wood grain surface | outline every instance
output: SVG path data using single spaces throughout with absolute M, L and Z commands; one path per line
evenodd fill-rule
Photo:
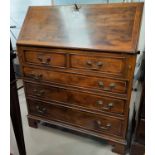
M 120 52 L 120 51 L 132 53 L 136 52 L 137 43 L 139 34 L 139 30 L 141 14 L 143 6 L 143 3 L 119 3 L 121 4 L 116 4 L 80 5 L 78 11 L 76 10 L 74 5 L 68 6 L 49 6 L 41 7 L 43 6 L 34 7 L 30 7 L 27 14 L 23 27 L 17 42 L 18 45 L 29 45 L 42 46 L 70 48 L 83 49 L 97 50 L 114 51 Z

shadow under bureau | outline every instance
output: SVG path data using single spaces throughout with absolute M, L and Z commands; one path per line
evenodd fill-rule
M 72 6 L 46 6 L 30 7 L 26 17 L 17 42 L 17 49 L 22 71 L 27 102 L 28 112 L 28 118 L 29 126 L 37 128 L 37 124 L 42 121 L 83 133 L 104 139 L 114 146 L 113 151 L 124 155 L 127 142 L 126 138 L 128 126 L 128 116 L 132 82 L 136 61 L 137 47 L 143 3 L 124 3 L 122 4 L 104 4 Z

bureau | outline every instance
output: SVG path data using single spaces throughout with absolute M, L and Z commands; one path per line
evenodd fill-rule
M 57 6 L 46 6 L 30 7 L 28 11 L 17 42 L 17 49 L 22 72 L 27 103 L 28 113 L 28 122 L 30 127 L 36 128 L 40 121 L 46 122 L 69 129 L 104 139 L 113 146 L 113 151 L 124 155 L 127 144 L 128 118 L 132 82 L 136 60 L 138 37 L 139 37 L 140 23 L 143 6 L 143 3 L 122 3 L 118 4 L 108 4 Z

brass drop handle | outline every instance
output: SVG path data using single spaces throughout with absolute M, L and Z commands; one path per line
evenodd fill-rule
M 111 127 L 111 123 L 107 123 L 104 127 L 101 122 L 101 121 L 98 120 L 96 121 L 99 128 L 103 130 L 109 130 Z
M 41 107 L 37 105 L 36 108 L 37 112 L 41 114 L 45 114 L 46 112 L 46 108 L 41 108 Z
M 112 83 L 108 86 L 112 89 L 116 87 L 116 84 L 114 83 Z
M 104 87 L 104 83 L 101 81 L 98 82 L 99 87 L 103 88 Z
M 101 109 L 105 110 L 109 110 L 115 105 L 113 103 L 109 103 L 109 104 Z
M 96 66 L 97 65 L 99 67 L 103 66 L 103 62 L 97 62 Z
M 34 73 L 32 73 L 31 75 L 35 80 L 39 80 L 44 76 L 42 74 Z
M 38 59 L 41 63 L 41 64 L 48 65 L 51 60 L 51 57 L 45 58 L 44 58 L 40 56 L 37 57 Z
M 96 101 L 97 104 L 102 105 L 103 105 L 103 101 L 101 100 L 97 100 L 99 101 Z
M 33 91 L 36 96 L 43 96 L 45 92 L 44 90 L 40 90 L 34 89 Z
M 101 81 L 99 81 L 98 84 L 100 88 L 103 88 L 103 90 L 108 91 L 110 91 L 116 87 L 116 84 L 114 83 L 112 83 L 108 86 L 110 87 L 104 87 L 104 83 Z
M 86 63 L 88 64 L 86 65 L 92 66 L 93 65 L 92 61 L 88 60 Z
M 109 103 L 105 106 L 101 108 L 104 110 L 110 110 L 114 105 L 114 103 Z M 103 105 L 103 101 L 101 100 L 99 100 L 95 102 L 99 105 Z
M 103 62 L 100 62 L 100 61 L 96 63 L 94 61 L 94 63 L 90 60 L 89 60 L 85 63 L 90 67 L 91 67 L 92 70 L 99 70 L 101 66 L 102 67 L 103 66 Z

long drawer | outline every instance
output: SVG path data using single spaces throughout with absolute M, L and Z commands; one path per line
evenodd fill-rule
M 109 134 L 117 136 L 123 136 L 124 121 L 109 117 L 105 117 L 98 115 L 94 115 L 91 113 L 89 113 L 66 107 L 50 103 L 46 103 L 42 102 L 36 100 L 28 99 L 28 104 L 29 114 L 43 117 L 47 118 L 49 120 L 53 120 L 63 122 L 63 123 L 89 130 L 94 131 L 100 133 Z
M 126 94 L 127 92 L 127 81 L 122 80 L 118 80 L 110 78 L 103 78 L 93 77 L 81 75 L 69 73 L 55 71 L 51 71 L 43 69 L 39 69 L 27 67 L 23 68 L 25 77 L 32 78 L 35 80 L 41 80 L 49 82 L 59 83 L 61 84 L 70 85 L 78 87 L 80 87 L 97 90 L 100 91 L 104 91 L 114 93 Z
M 53 86 L 42 85 L 30 83 L 27 82 L 25 83 L 27 96 L 32 96 L 44 100 L 56 102 L 60 104 L 66 104 L 70 106 L 77 106 L 81 108 L 84 108 L 89 110 L 96 111 L 101 113 L 105 112 L 109 113 L 114 114 L 124 115 L 126 111 L 125 112 L 126 106 L 126 101 L 120 99 L 116 99 L 112 97 L 105 97 L 88 93 L 84 93 L 80 91 L 75 91 L 70 89 Z

